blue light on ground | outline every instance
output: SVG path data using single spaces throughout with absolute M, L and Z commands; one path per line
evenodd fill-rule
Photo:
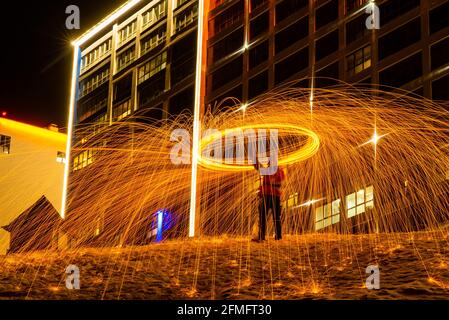
M 163 224 L 164 212 L 161 210 L 160 209 L 157 213 L 157 231 L 156 242 L 160 242 L 162 239 L 163 228 Z
M 159 242 L 163 240 L 163 232 L 171 228 L 172 226 L 172 221 L 170 212 L 166 210 L 159 210 L 155 213 L 156 217 L 156 242 Z

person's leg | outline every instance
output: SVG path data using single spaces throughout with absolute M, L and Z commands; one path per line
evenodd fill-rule
M 281 215 L 281 208 L 280 197 L 276 196 L 273 196 L 272 200 L 273 202 L 272 207 L 273 215 L 273 219 L 275 230 L 275 239 L 278 240 L 282 239 L 282 234 Z
M 267 207 L 266 198 L 265 196 L 261 196 L 259 200 L 259 240 L 265 240 L 266 228 L 266 215 Z

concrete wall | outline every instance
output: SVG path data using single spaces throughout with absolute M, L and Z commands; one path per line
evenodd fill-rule
M 25 210 L 33 204 L 44 194 L 59 212 L 61 208 L 62 188 L 63 182 L 64 164 L 56 161 L 58 151 L 65 152 L 66 146 L 66 135 L 64 134 L 2 118 L 0 118 L 0 134 L 10 136 L 11 140 L 10 154 L 0 153 L 0 227 L 7 225 Z M 9 233 L 0 228 L 0 255 L 5 254 L 9 246 Z

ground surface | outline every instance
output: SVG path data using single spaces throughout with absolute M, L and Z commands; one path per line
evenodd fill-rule
M 83 249 L 64 252 L 42 252 L 14 255 L 0 258 L 0 298 L 7 299 L 237 299 L 449 299 L 449 259 L 448 236 L 440 233 L 409 234 L 368 236 L 348 236 L 326 235 L 291 236 L 279 242 L 270 240 L 260 244 L 251 242 L 247 239 L 232 239 L 225 237 L 183 241 L 179 240 L 133 248 Z M 80 270 L 81 290 L 68 290 L 65 286 L 65 268 L 70 264 L 77 265 Z M 365 286 L 365 267 L 378 264 L 380 268 L 380 290 L 367 290 Z

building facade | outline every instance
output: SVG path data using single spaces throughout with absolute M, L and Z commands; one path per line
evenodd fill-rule
M 67 136 L 56 129 L 49 129 L 37 127 L 0 117 L 0 204 L 0 226 L 8 225 L 17 218 L 27 209 L 33 205 L 44 196 L 59 213 L 61 208 L 62 190 Z M 5 229 L 0 229 L 0 254 L 5 254 L 9 247 L 9 234 Z
M 449 23 L 446 17 L 449 12 L 449 3 L 445 1 L 415 0 L 388 0 L 378 1 L 356 0 L 286 0 L 278 1 L 258 0 L 242 1 L 216 1 L 209 15 L 207 102 L 213 103 L 227 96 L 235 96 L 245 103 L 265 92 L 291 80 L 302 80 L 297 85 L 305 87 L 324 87 L 335 83 L 330 78 L 352 83 L 372 84 L 404 89 L 435 100 L 449 100 L 446 88 L 449 84 L 448 61 Z M 366 11 L 374 3 L 379 9 L 380 28 L 369 30 L 365 24 L 369 16 Z
M 104 127 L 133 115 L 140 115 L 152 119 L 161 119 L 176 115 L 187 109 L 194 113 L 203 113 L 207 105 L 213 108 L 226 97 L 234 97 L 247 104 L 271 89 L 295 81 L 295 86 L 307 88 L 321 88 L 335 84 L 338 80 L 381 88 L 391 91 L 401 88 L 433 100 L 449 100 L 449 15 L 449 0 L 213 0 L 209 1 L 185 0 L 132 0 L 117 10 L 75 42 L 75 50 L 70 125 L 95 124 L 90 131 L 68 138 L 73 142 L 87 141 Z M 355 216 L 372 208 L 375 191 L 368 185 L 347 194 L 347 212 Z M 94 162 L 94 151 L 85 150 L 81 153 L 73 154 L 66 168 L 65 186 L 70 175 Z M 316 215 L 323 217 L 312 223 L 318 231 L 333 223 L 332 210 L 336 203 L 316 207 Z M 366 9 L 378 8 L 379 28 L 367 28 L 367 20 L 371 18 Z M 204 9 L 204 23 L 198 23 L 198 9 Z M 198 40 L 198 28 L 205 34 Z M 202 72 L 204 77 L 195 77 L 196 72 Z

